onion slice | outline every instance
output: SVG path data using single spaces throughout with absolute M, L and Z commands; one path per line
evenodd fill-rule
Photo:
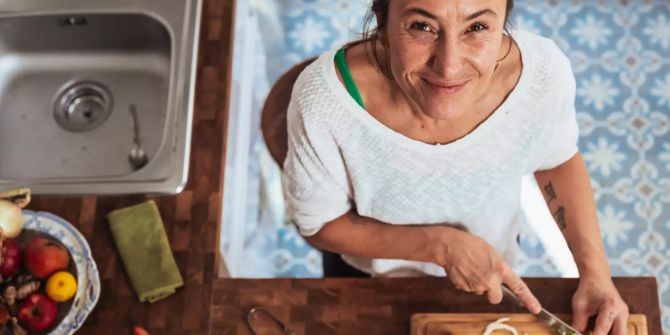
M 512 334 L 515 335 L 519 335 L 518 331 L 513 327 L 509 325 L 504 323 L 505 322 L 509 320 L 509 317 L 503 317 L 487 325 L 483 334 L 481 335 L 492 335 L 494 331 L 498 330 L 502 330 L 507 331 Z

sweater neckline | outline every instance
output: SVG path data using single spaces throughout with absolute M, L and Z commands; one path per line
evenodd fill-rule
M 445 144 L 429 144 L 409 137 L 390 128 L 375 118 L 354 101 L 346 89 L 338 79 L 334 59 L 336 53 L 339 47 L 325 53 L 322 58 L 325 65 L 326 75 L 326 81 L 332 91 L 336 96 L 338 101 L 344 104 L 345 109 L 369 127 L 385 135 L 401 145 L 408 146 L 416 150 L 433 152 L 438 151 L 442 152 L 456 150 L 467 146 L 476 141 L 504 121 L 504 117 L 521 98 L 529 85 L 531 80 L 533 64 L 531 53 L 524 37 L 525 32 L 520 30 L 510 30 L 510 34 L 518 46 L 522 64 L 521 74 L 515 86 L 504 101 L 482 122 L 466 135 L 452 142 Z

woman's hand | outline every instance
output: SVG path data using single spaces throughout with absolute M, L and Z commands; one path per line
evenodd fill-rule
M 505 284 L 510 288 L 532 313 L 536 314 L 540 312 L 541 307 L 539 302 L 526 285 L 513 271 L 500 255 L 486 242 L 473 234 L 449 227 L 441 227 L 443 233 L 435 235 L 436 239 L 434 243 L 436 263 L 445 269 L 449 278 L 456 288 L 469 292 L 474 292 L 480 295 L 486 293 L 489 303 L 496 304 L 501 302 L 503 297 L 501 285 Z
M 573 327 L 578 330 L 583 332 L 587 324 L 588 318 L 593 315 L 597 315 L 595 328 L 592 335 L 607 335 L 612 329 L 612 334 L 617 335 L 625 335 L 627 332 L 627 325 L 629 313 L 628 307 L 619 294 L 610 277 L 606 276 L 593 276 L 584 275 L 580 279 L 578 288 L 572 299 L 573 319 Z

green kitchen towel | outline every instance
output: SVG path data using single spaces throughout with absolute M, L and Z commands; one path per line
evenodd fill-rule
M 175 262 L 158 209 L 154 201 L 150 200 L 141 204 L 113 211 L 107 215 L 113 236 L 129 277 L 140 302 L 147 301 L 151 303 L 173 294 L 177 288 L 183 285 L 183 280 Z

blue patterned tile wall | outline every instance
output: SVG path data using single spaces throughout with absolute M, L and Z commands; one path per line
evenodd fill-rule
M 653 275 L 658 277 L 665 334 L 670 334 L 670 182 L 670 24 L 670 4 L 667 0 L 575 1 L 528 0 L 516 2 L 513 22 L 518 27 L 552 38 L 571 59 L 578 86 L 576 104 L 580 129 L 580 145 L 590 172 L 597 201 L 603 240 L 615 275 Z M 273 15 L 281 34 L 281 41 L 265 45 L 265 65 L 267 80 L 271 83 L 292 65 L 355 38 L 360 31 L 366 7 L 362 1 L 334 0 L 273 0 L 271 8 L 263 15 Z M 289 224 L 271 229 L 271 262 L 276 276 L 321 276 L 319 254 L 308 246 Z M 560 275 L 529 228 L 523 229 L 519 262 L 514 269 L 527 276 Z M 255 6 L 262 12 L 268 7 L 261 2 Z

